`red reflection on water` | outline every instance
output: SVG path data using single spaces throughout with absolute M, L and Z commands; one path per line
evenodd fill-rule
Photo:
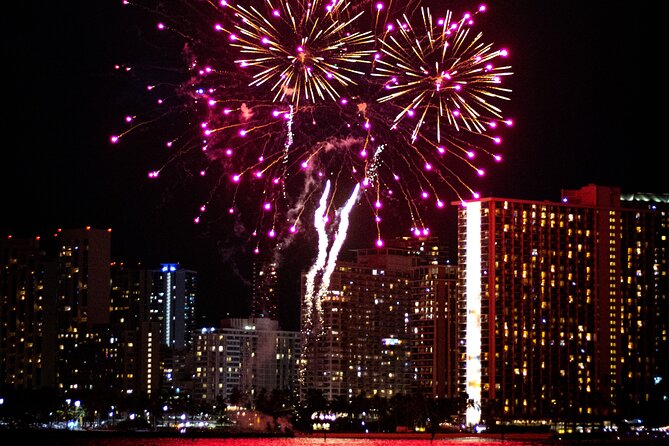
M 461 446 L 465 445 L 486 446 L 522 446 L 545 445 L 546 441 L 515 441 L 477 437 L 460 437 L 456 438 L 437 436 L 432 440 L 429 434 L 420 438 L 409 439 L 403 438 L 340 438 L 329 436 L 320 436 L 285 438 L 210 438 L 176 437 L 163 438 L 141 437 L 81 438 L 68 443 L 74 446 L 182 446 L 336 446 Z

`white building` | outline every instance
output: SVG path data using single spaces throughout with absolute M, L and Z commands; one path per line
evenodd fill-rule
M 225 319 L 221 328 L 203 328 L 194 336 L 195 356 L 195 380 L 194 397 L 212 402 L 220 398 L 228 401 L 235 391 L 240 392 L 251 402 L 257 393 L 264 388 L 267 392 L 277 389 L 294 389 L 297 381 L 297 363 L 300 353 L 299 342 L 300 336 L 299 332 L 279 330 L 278 321 L 265 318 L 254 318 L 250 319 Z

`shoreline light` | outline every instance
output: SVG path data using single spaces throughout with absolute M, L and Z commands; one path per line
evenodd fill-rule
M 465 416 L 467 426 L 475 426 L 480 423 L 481 417 L 481 202 L 475 201 L 467 203 L 466 211 L 466 243 L 465 286 L 466 308 L 466 381 L 467 405 Z

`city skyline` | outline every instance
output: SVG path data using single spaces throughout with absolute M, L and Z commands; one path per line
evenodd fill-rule
M 458 266 L 444 264 L 437 238 L 404 238 L 381 248 L 356 250 L 356 262 L 338 261 L 331 285 L 318 304 L 304 299 L 301 331 L 279 331 L 277 321 L 246 318 L 222 321 L 219 329 L 193 326 L 195 274 L 170 263 L 155 271 L 114 268 L 110 258 L 110 231 L 99 229 L 62 230 L 57 240 L 2 239 L 2 364 L 3 384 L 8 388 L 10 413 L 18 409 L 15 391 L 41 391 L 55 384 L 65 404 L 52 397 L 48 403 L 62 408 L 48 413 L 49 419 L 78 430 L 91 407 L 112 405 L 107 420 L 98 416 L 95 426 L 114 423 L 117 403 L 122 418 L 137 415 L 124 412 L 126 399 L 145 405 L 142 395 L 157 403 L 141 415 L 157 427 L 169 425 L 168 409 L 191 413 L 205 397 L 213 412 L 221 396 L 234 412 L 240 400 L 262 412 L 265 391 L 278 390 L 277 396 L 298 392 L 310 404 L 309 392 L 320 391 L 331 409 L 348 400 L 399 402 L 411 395 L 447 402 L 443 409 L 461 419 L 462 429 L 477 429 L 480 421 L 493 428 L 506 421 L 521 427 L 536 422 L 559 433 L 582 421 L 595 430 L 623 429 L 630 418 L 642 418 L 652 425 L 663 423 L 666 403 L 667 282 L 667 196 L 621 196 L 619 188 L 593 186 L 563 191 L 564 199 L 554 202 L 485 197 L 458 208 Z M 83 409 L 73 420 L 67 418 L 75 398 Z M 316 406 L 297 417 L 303 426 Z M 304 275 L 303 296 L 308 294 Z
M 151 148 L 163 135 L 150 135 L 144 144 L 117 146 L 109 144 L 109 137 L 132 105 L 138 86 L 132 88 L 113 71 L 114 64 L 135 60 L 160 69 L 178 71 L 183 63 L 178 52 L 161 43 L 150 24 L 154 18 L 125 10 L 119 1 L 91 4 L 76 2 L 60 5 L 13 5 L 9 17 L 19 21 L 18 31 L 7 32 L 2 44 L 12 63 L 8 104 L 15 104 L 2 128 L 16 139 L 0 173 L 7 200 L 3 212 L 2 235 L 26 236 L 47 235 L 57 228 L 112 227 L 112 260 L 131 262 L 141 260 L 148 268 L 170 261 L 201 272 L 203 305 L 223 316 L 228 311 L 240 311 L 251 305 L 233 296 L 221 300 L 221 289 L 229 285 L 246 299 L 250 294 L 250 250 L 231 234 L 222 233 L 215 220 L 204 225 L 193 225 L 193 206 L 203 194 L 185 171 L 179 183 L 150 182 L 146 176 L 157 150 Z M 507 109 L 516 122 L 508 136 L 504 162 L 480 183 L 482 196 L 559 200 L 560 189 L 578 188 L 590 183 L 621 187 L 623 192 L 667 192 L 662 163 L 640 157 L 648 136 L 627 130 L 637 125 L 638 108 L 632 106 L 640 84 L 624 67 L 639 64 L 643 53 L 635 51 L 643 37 L 643 27 L 620 7 L 606 10 L 588 9 L 575 2 L 552 4 L 508 1 L 491 3 L 486 32 L 496 42 L 509 48 L 514 74 L 510 80 L 513 93 Z M 374 240 L 361 231 L 350 236 L 348 247 L 370 247 Z M 293 259 L 284 266 L 295 276 L 294 283 L 284 283 L 284 293 L 294 289 L 303 265 Z M 443 6 L 456 12 L 475 7 L 476 3 L 456 1 Z M 442 227 L 454 232 L 454 209 L 448 209 L 449 221 Z M 299 302 L 286 302 L 284 310 L 294 312 Z M 619 23 L 626 23 L 632 30 L 621 32 Z M 397 228 L 397 235 L 406 235 L 408 228 Z M 617 64 L 621 55 L 632 63 Z M 306 242 L 299 248 L 310 252 L 311 246 Z

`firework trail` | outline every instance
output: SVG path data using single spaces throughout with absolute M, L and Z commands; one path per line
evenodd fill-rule
M 332 245 L 328 248 L 329 242 L 326 227 L 328 220 L 326 212 L 330 189 L 330 180 L 327 183 L 314 216 L 314 225 L 318 234 L 318 251 L 316 259 L 305 278 L 305 324 L 309 331 L 316 335 L 320 334 L 322 323 L 322 300 L 329 290 L 330 278 L 335 268 L 339 253 L 346 238 L 350 220 L 349 215 L 358 197 L 360 185 L 356 185 L 345 205 L 338 212 L 338 222 L 337 229 L 333 237 Z
M 314 295 L 316 275 L 322 270 L 326 263 L 327 255 L 328 239 L 325 226 L 326 222 L 327 202 L 330 190 L 330 181 L 327 181 L 325 188 L 319 202 L 319 206 L 316 210 L 314 216 L 314 223 L 318 236 L 318 251 L 316 259 L 306 276 L 305 282 L 306 286 L 306 290 L 304 298 L 305 306 L 305 317 L 306 315 L 305 325 L 309 331 L 315 327 L 312 318 L 312 314 L 314 310 Z M 321 308 L 319 302 L 316 306 L 317 315 L 320 315 Z
M 320 200 L 320 204 L 315 214 L 314 221 L 319 237 L 317 258 L 306 277 L 306 290 L 304 298 L 305 308 L 302 329 L 303 337 L 302 351 L 303 357 L 308 358 L 308 353 L 320 339 L 323 334 L 323 315 L 322 302 L 329 291 L 330 279 L 335 268 L 339 253 L 346 238 L 350 220 L 349 215 L 358 197 L 360 185 L 356 184 L 352 193 L 346 203 L 338 212 L 338 226 L 331 246 L 328 251 L 328 238 L 325 226 L 327 222 L 327 201 L 330 190 L 330 181 L 327 181 L 325 190 Z M 309 364 L 305 361 L 301 361 L 299 371 L 300 383 L 305 384 L 306 369 Z M 316 287 L 316 278 L 320 279 L 320 284 Z
M 329 290 L 330 280 L 332 274 L 335 268 L 340 251 L 346 238 L 350 220 L 349 215 L 358 197 L 360 185 L 356 184 L 352 193 L 345 205 L 339 212 L 339 222 L 336 233 L 334 237 L 333 243 L 327 255 L 327 262 L 322 276 L 320 285 L 316 300 L 319 304 L 325 296 Z

